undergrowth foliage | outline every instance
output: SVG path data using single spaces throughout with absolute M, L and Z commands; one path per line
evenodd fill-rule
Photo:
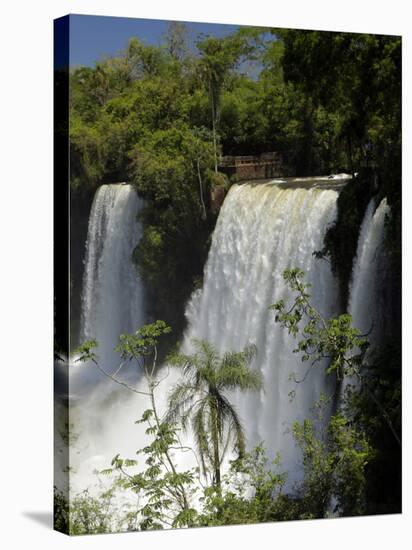
M 180 369 L 181 379 L 170 392 L 169 409 L 164 415 L 158 411 L 156 392 L 169 375 L 156 365 L 158 343 L 171 329 L 161 320 L 138 329 L 135 333 L 122 335 L 117 349 L 123 361 L 134 361 L 143 374 L 147 390 L 126 385 L 129 389 L 146 397 L 151 405 L 135 423 L 144 425 L 147 443 L 137 449 L 135 458 L 113 457 L 110 466 L 99 473 L 108 479 L 108 489 L 96 496 L 84 492 L 74 497 L 69 504 L 56 489 L 55 502 L 56 523 L 73 534 L 130 530 L 143 530 L 214 525 L 223 525 L 364 514 L 367 509 L 366 489 L 368 469 L 376 457 L 376 451 L 370 441 L 367 430 L 353 407 L 360 389 L 353 385 L 344 398 L 341 410 L 328 417 L 330 397 L 321 395 L 314 407 L 313 417 L 301 422 L 291 422 L 290 429 L 302 458 L 304 478 L 292 487 L 287 485 L 288 474 L 282 470 L 281 454 L 270 460 L 263 442 L 254 449 L 247 450 L 241 419 L 229 415 L 231 405 L 224 393 L 224 389 L 238 387 L 246 391 L 261 388 L 261 380 L 248 366 L 257 350 L 251 348 L 219 356 L 213 346 L 203 341 L 194 341 L 195 353 L 191 355 L 177 353 L 169 357 L 170 366 Z M 277 322 L 297 338 L 295 352 L 301 354 L 303 363 L 309 363 L 309 369 L 318 368 L 321 360 L 327 359 L 326 373 L 338 379 L 357 377 L 361 388 L 369 383 L 364 374 L 368 338 L 351 326 L 351 317 L 345 314 L 333 319 L 324 319 L 310 301 L 309 285 L 304 281 L 304 273 L 298 269 L 289 269 L 283 273 L 294 298 L 288 306 L 282 300 L 271 306 Z M 96 349 L 97 341 L 85 342 L 77 351 L 80 361 L 93 361 L 100 370 Z M 197 448 L 193 448 L 182 442 L 183 432 L 191 419 L 193 431 L 198 430 Z M 222 474 L 221 468 L 228 449 L 231 433 L 234 437 L 235 458 L 229 461 Z M 178 465 L 180 453 L 191 453 L 194 466 L 181 470 Z M 119 495 L 134 494 L 136 501 L 116 508 Z M 114 382 L 123 383 L 118 377 L 121 366 L 113 373 L 102 371 Z M 391 419 L 381 405 L 382 421 L 392 427 Z M 299 381 L 294 374 L 295 383 L 304 383 L 304 377 Z

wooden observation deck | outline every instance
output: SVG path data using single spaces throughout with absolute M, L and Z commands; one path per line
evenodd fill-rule
M 219 165 L 219 170 L 229 176 L 235 176 L 236 181 L 255 179 L 265 179 L 285 176 L 285 169 L 283 165 L 283 159 L 281 154 L 277 152 L 269 152 L 258 155 L 238 156 L 223 156 Z

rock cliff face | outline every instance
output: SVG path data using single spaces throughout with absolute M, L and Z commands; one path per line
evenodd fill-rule
M 215 186 L 211 188 L 210 201 L 210 207 L 213 214 L 217 215 L 222 205 L 224 200 L 227 193 L 227 189 L 222 186 Z

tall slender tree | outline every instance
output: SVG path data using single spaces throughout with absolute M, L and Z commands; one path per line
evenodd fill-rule
M 240 457 L 245 453 L 245 435 L 240 417 L 226 395 L 228 391 L 238 389 L 242 391 L 258 390 L 263 386 L 260 374 L 250 369 L 250 364 L 256 352 L 256 348 L 252 345 L 239 352 L 229 352 L 221 356 L 211 344 L 205 341 L 193 340 L 196 352 L 190 356 L 179 352 L 170 358 L 171 365 L 182 369 L 183 376 L 171 392 L 168 401 L 169 409 L 167 417 L 169 421 L 179 421 L 184 430 L 191 426 L 196 441 L 204 476 L 212 471 L 212 480 L 215 487 L 220 487 L 221 479 L 221 465 L 231 442 Z
M 173 59 L 182 62 L 187 55 L 189 50 L 188 43 L 188 28 L 184 23 L 176 21 L 171 21 L 168 26 L 168 28 L 164 38 L 168 52 Z

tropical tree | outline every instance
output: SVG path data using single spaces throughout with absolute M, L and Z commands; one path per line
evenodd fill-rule
M 240 458 L 245 454 L 245 436 L 241 420 L 235 408 L 230 402 L 226 393 L 237 389 L 241 391 L 258 390 L 263 386 L 260 374 L 250 369 L 250 364 L 256 352 L 255 346 L 249 346 L 239 352 L 227 352 L 221 357 L 213 346 L 206 341 L 192 340 L 196 352 L 191 355 L 177 353 L 169 358 L 170 365 L 182 369 L 183 376 L 170 393 L 168 401 L 169 409 L 167 417 L 170 422 L 179 421 L 185 431 L 190 424 L 194 435 L 204 476 L 212 471 L 212 484 L 220 488 L 221 478 L 221 465 L 231 442 Z
M 124 467 L 135 467 L 138 461 L 122 459 L 118 453 L 111 462 L 111 468 L 102 471 L 103 475 L 119 471 L 127 477 L 127 484 L 122 486 L 133 489 L 136 493 L 145 492 L 148 501 L 138 510 L 144 519 L 140 525 L 141 529 L 154 528 L 161 528 L 162 522 L 168 524 L 164 511 L 174 509 L 178 511 L 176 521 L 190 525 L 192 520 L 192 509 L 189 502 L 188 489 L 193 480 L 193 472 L 178 473 L 171 452 L 171 448 L 176 449 L 179 443 L 174 427 L 162 420 L 156 404 L 155 391 L 164 378 L 159 378 L 157 364 L 159 339 L 171 332 L 171 328 L 163 320 L 158 320 L 153 323 L 144 325 L 133 333 L 120 335 L 120 342 L 116 349 L 123 360 L 113 373 L 102 368 L 94 350 L 98 345 L 96 340 L 87 341 L 76 349 L 79 355 L 78 362 L 91 361 L 109 379 L 136 394 L 150 398 L 151 408 L 144 412 L 138 423 L 145 422 L 149 424 L 146 434 L 154 437 L 152 442 L 137 453 L 146 455 L 146 464 L 150 467 L 141 475 L 130 476 L 125 473 Z M 138 389 L 119 377 L 120 372 L 126 362 L 132 362 L 143 375 L 147 386 L 145 390 Z
M 203 55 L 199 63 L 199 74 L 208 92 L 210 101 L 214 155 L 215 173 L 218 169 L 217 148 L 217 127 L 219 119 L 219 106 L 221 93 L 224 81 L 228 73 L 234 62 L 232 55 L 224 49 L 223 40 L 213 38 L 209 38 L 197 45 Z
M 226 81 L 233 70 L 240 61 L 252 55 L 254 48 L 250 43 L 258 40 L 260 30 L 252 28 L 249 32 L 238 32 L 224 38 L 206 37 L 203 36 L 196 44 L 200 54 L 200 59 L 198 65 L 198 71 L 201 81 L 205 87 L 209 96 L 210 103 L 215 166 L 215 172 L 218 171 L 218 157 L 217 153 L 218 145 L 218 128 L 220 119 L 221 99 L 222 92 Z
M 167 50 L 170 56 L 175 60 L 180 62 L 184 60 L 188 53 L 189 48 L 188 45 L 188 28 L 184 23 L 176 21 L 171 21 L 168 26 L 167 32 L 164 36 Z
M 133 80 L 138 80 L 144 78 L 152 78 L 160 75 L 165 67 L 165 62 L 164 53 L 161 49 L 154 46 L 143 44 L 140 40 L 134 37 L 129 40 L 126 51 L 126 59 L 129 67 L 130 75 Z
M 352 326 L 352 319 L 350 315 L 345 313 L 335 318 L 325 319 L 310 301 L 309 283 L 304 282 L 304 272 L 297 268 L 284 270 L 283 276 L 290 289 L 296 294 L 291 307 L 286 306 L 282 299 L 269 307 L 276 311 L 275 320 L 291 334 L 295 336 L 300 334 L 302 338 L 293 352 L 302 354 L 302 362 L 309 362 L 309 370 L 316 367 L 324 358 L 330 362 L 326 372 L 335 374 L 340 383 L 344 378 L 354 381 L 374 404 L 379 414 L 389 429 L 397 444 L 401 446 L 400 430 L 397 426 L 396 411 L 389 411 L 386 407 L 376 396 L 376 382 L 370 380 L 374 365 L 369 365 L 367 352 L 370 344 L 365 335 L 361 334 L 359 330 Z M 351 393 L 352 385 L 350 383 L 346 393 Z M 306 322 L 302 329 L 300 325 L 301 321 Z M 306 378 L 306 373 L 302 380 Z
M 294 352 L 301 354 L 302 362 L 307 365 L 305 372 L 297 383 L 304 381 L 310 369 L 316 368 L 324 358 L 328 363 L 327 372 L 335 376 L 338 381 L 346 380 L 344 392 L 341 386 L 336 386 L 340 394 L 341 412 L 330 420 L 328 439 L 329 452 L 334 438 L 345 451 L 341 458 L 352 464 L 348 470 L 354 482 L 356 469 L 357 487 L 349 490 L 345 472 L 335 488 L 335 494 L 340 495 L 340 514 L 358 514 L 361 509 L 374 513 L 378 510 L 400 510 L 395 502 L 400 502 L 401 482 L 399 470 L 392 465 L 400 463 L 402 444 L 400 358 L 392 345 L 383 340 L 371 350 L 366 336 L 352 326 L 351 316 L 346 313 L 330 319 L 324 318 L 311 302 L 308 283 L 304 282 L 304 273 L 298 269 L 287 269 L 283 275 L 287 284 L 294 294 L 293 302 L 285 303 L 282 299 L 272 306 L 276 313 L 275 320 L 291 334 L 299 338 Z M 313 446 L 305 435 L 305 426 L 302 432 L 294 430 L 295 437 L 300 447 L 302 442 Z M 330 471 L 336 473 L 345 463 L 338 463 L 332 456 Z M 365 473 L 366 479 L 366 502 L 362 502 L 361 494 L 364 490 L 362 477 Z M 362 453 L 367 450 L 365 444 L 359 445 L 362 440 L 372 447 L 363 458 Z M 325 473 L 328 469 L 323 465 L 319 471 Z M 312 483 L 319 488 L 319 480 Z M 349 456 L 351 449 L 356 453 Z M 386 494 L 382 499 L 383 487 Z M 363 459 L 367 458 L 367 466 Z

